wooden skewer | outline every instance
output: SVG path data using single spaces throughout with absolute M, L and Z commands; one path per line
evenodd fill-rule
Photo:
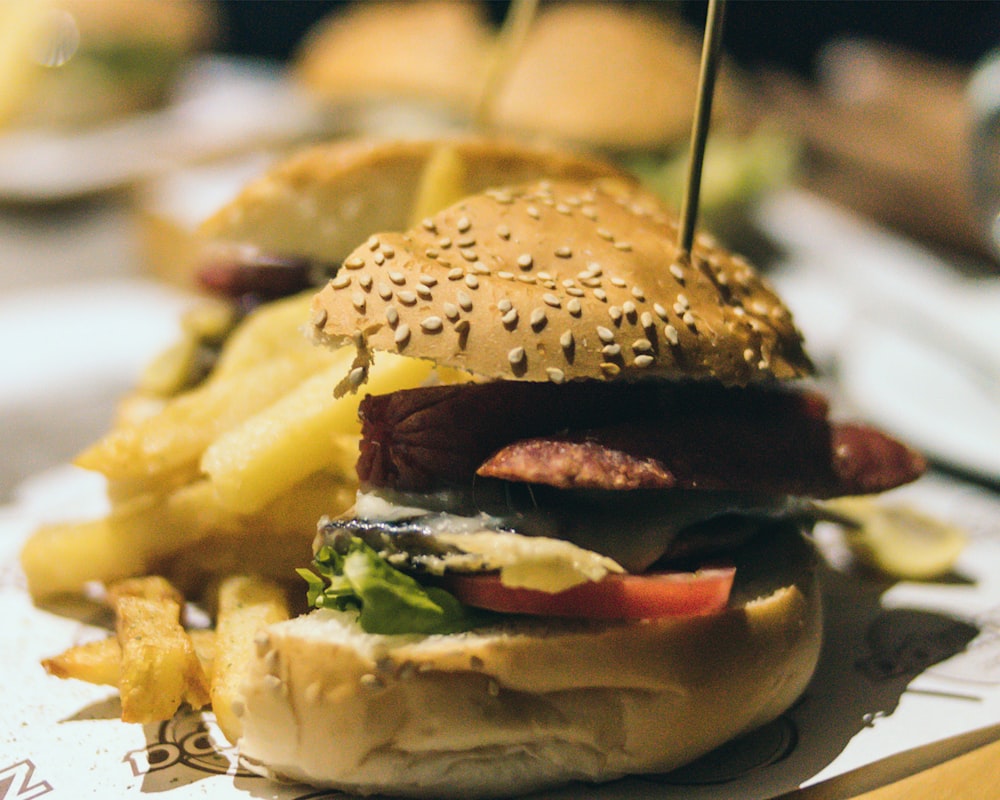
M 725 4 L 725 0 L 709 0 L 700 69 L 699 81 L 692 129 L 688 173 L 681 207 L 677 251 L 677 261 L 687 261 L 692 247 L 698 210 L 704 153 L 707 139 L 715 81 L 720 56 Z
M 504 80 L 519 52 L 536 13 L 539 0 L 512 0 L 496 42 L 492 60 L 489 67 L 474 115 L 475 126 L 481 130 L 487 128 L 493 121 L 493 112 L 497 96 Z

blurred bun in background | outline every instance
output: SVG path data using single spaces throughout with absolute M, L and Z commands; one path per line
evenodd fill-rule
M 147 111 L 164 105 L 181 68 L 192 54 L 216 43 L 218 31 L 217 7 L 204 0 L 5 0 L 0 5 L 0 125 L 73 129 L 104 123 L 138 111 Z

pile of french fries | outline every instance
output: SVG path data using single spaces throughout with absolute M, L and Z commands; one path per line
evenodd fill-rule
M 33 599 L 42 601 L 103 586 L 117 619 L 115 637 L 73 649 L 44 663 L 51 674 L 120 687 L 124 720 L 140 722 L 169 719 L 183 702 L 197 708 L 211 702 L 223 732 L 234 741 L 240 727 L 231 710 L 256 626 L 288 616 L 287 591 L 300 583 L 294 569 L 309 565 L 318 519 L 347 510 L 355 497 L 361 392 L 334 399 L 334 388 L 347 376 L 356 355 L 353 346 L 335 350 L 315 345 L 306 335 L 312 291 L 261 306 L 228 331 L 213 367 L 202 381 L 178 390 L 176 376 L 168 374 L 196 350 L 188 340 L 154 363 L 135 393 L 124 400 L 111 431 L 77 457 L 75 464 L 105 475 L 112 509 L 103 518 L 46 525 L 34 532 L 22 550 L 21 561 Z M 367 391 L 379 394 L 422 384 L 431 376 L 432 364 L 381 353 L 370 368 Z M 186 631 L 180 622 L 186 600 L 216 609 L 215 631 Z M 204 314 L 186 327 L 193 330 L 204 324 Z M 304 585 L 296 594 L 304 605 Z
M 216 629 L 187 629 L 182 625 L 184 600 L 179 591 L 161 576 L 150 576 L 123 580 L 108 586 L 106 601 L 116 614 L 116 635 L 79 645 L 43 662 L 44 667 L 51 675 L 118 687 L 124 722 L 147 723 L 170 719 L 184 702 L 197 710 L 211 703 L 220 729 L 230 742 L 236 743 L 242 728 L 237 710 L 255 636 L 262 627 L 289 617 L 286 588 L 256 576 L 233 576 L 224 578 L 218 586 Z

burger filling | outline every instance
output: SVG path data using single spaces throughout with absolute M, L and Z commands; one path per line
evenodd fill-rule
M 306 573 L 312 605 L 360 608 L 362 625 L 372 632 L 444 632 L 477 624 L 469 605 L 496 611 L 626 618 L 716 611 L 725 606 L 734 575 L 726 568 L 728 551 L 767 531 L 775 519 L 807 515 L 811 499 L 881 491 L 914 479 L 925 469 L 921 457 L 873 428 L 831 423 L 825 401 L 817 395 L 764 388 L 729 389 L 709 384 L 607 384 L 584 381 L 563 386 L 522 382 L 433 386 L 365 398 L 361 406 L 363 429 L 358 469 L 362 488 L 351 516 L 321 522 L 314 565 L 320 574 Z M 438 608 L 429 615 L 403 610 L 402 598 Z M 392 574 L 393 590 L 373 585 Z

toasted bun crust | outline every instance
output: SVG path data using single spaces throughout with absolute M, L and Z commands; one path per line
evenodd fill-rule
M 677 224 L 655 198 L 617 180 L 591 182 L 545 182 L 471 196 L 407 232 L 375 235 L 348 257 L 336 277 L 316 296 L 314 322 L 319 338 L 337 344 L 352 338 L 361 350 L 390 351 L 430 360 L 490 378 L 561 382 L 581 378 L 608 379 L 650 377 L 716 379 L 730 385 L 803 376 L 811 369 L 789 311 L 745 260 L 726 251 L 705 234 L 698 235 L 689 263 L 677 262 Z M 364 360 L 352 375 L 357 384 L 363 379 Z
M 273 626 L 261 637 L 246 689 L 240 752 L 245 760 L 267 774 L 353 792 L 465 798 L 516 794 L 572 780 L 605 781 L 630 773 L 666 771 L 693 760 L 731 738 L 774 719 L 795 701 L 811 677 L 820 650 L 821 620 L 811 548 L 796 531 L 773 530 L 737 563 L 738 588 L 732 609 L 716 616 L 609 624 L 534 619 L 456 636 L 377 636 L 360 632 L 350 615 L 325 610 Z
M 476 101 L 485 78 L 493 35 L 481 4 L 443 0 L 416 2 L 358 2 L 321 21 L 305 38 L 294 61 L 294 74 L 303 86 L 325 100 L 341 104 L 405 98 L 432 104 L 466 115 Z
M 460 165 L 458 196 L 477 192 L 502 182 L 532 180 L 544 176 L 583 179 L 619 174 L 616 168 L 597 159 L 542 146 L 532 146 L 508 140 L 469 136 L 430 140 L 394 140 L 352 139 L 307 148 L 275 165 L 204 222 L 198 234 L 204 240 L 219 243 L 250 243 L 268 254 L 311 257 L 322 263 L 339 263 L 364 237 L 377 230 L 401 230 L 413 223 L 414 206 L 428 162 L 447 147 Z

